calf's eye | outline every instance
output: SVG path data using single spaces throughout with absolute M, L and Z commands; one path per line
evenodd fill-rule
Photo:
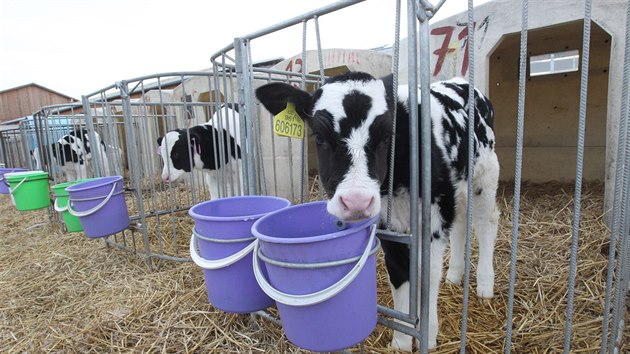
M 323 145 L 325 143 L 325 139 L 319 134 L 315 134 L 315 141 L 317 145 Z

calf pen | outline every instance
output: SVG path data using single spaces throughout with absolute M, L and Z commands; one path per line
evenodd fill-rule
M 627 234 L 626 211 L 624 206 L 627 201 L 627 156 L 624 152 L 628 130 L 625 122 L 627 111 L 627 94 L 622 94 L 620 130 L 612 133 L 614 139 L 618 133 L 617 168 L 614 177 L 616 194 L 614 203 L 609 200 L 612 210 L 599 209 L 600 215 L 593 220 L 603 219 L 606 213 L 613 222 L 608 246 L 600 241 L 580 239 L 580 232 L 589 227 L 584 222 L 585 208 L 581 205 L 582 195 L 582 171 L 584 151 L 584 130 L 586 115 L 586 81 L 588 77 L 588 42 L 590 38 L 591 2 L 586 0 L 582 69 L 582 91 L 580 97 L 579 134 L 577 146 L 577 163 L 575 193 L 572 205 L 573 211 L 571 218 L 570 246 L 563 258 L 569 258 L 565 274 L 568 285 L 567 290 L 553 296 L 555 300 L 567 303 L 564 308 L 566 324 L 560 331 L 564 338 L 562 347 L 565 353 L 576 347 L 591 350 L 601 344 L 602 351 L 617 351 L 625 327 L 624 322 L 626 307 L 624 301 L 628 287 L 627 278 L 628 247 L 626 238 L 619 236 Z M 320 45 L 318 18 L 331 12 L 348 11 L 340 9 L 352 3 L 344 1 L 246 36 L 235 39 L 234 44 L 213 56 L 214 64 L 223 63 L 230 57 L 227 53 L 233 49 L 236 59 L 233 64 L 236 69 L 239 86 L 239 104 L 244 105 L 248 117 L 258 113 L 259 121 L 248 121 L 248 132 L 257 131 L 253 136 L 264 136 L 264 132 L 259 134 L 260 128 L 271 124 L 272 120 L 256 106 L 253 91 L 261 83 L 282 81 L 314 90 L 325 75 L 324 56 Z M 406 314 L 397 312 L 386 306 L 379 307 L 382 317 L 378 320 L 385 325 L 410 334 L 421 340 L 420 352 L 426 352 L 426 329 L 427 320 L 426 293 L 415 289 L 428 289 L 428 275 L 430 228 L 430 211 L 428 205 L 419 206 L 414 197 L 410 210 L 422 210 L 423 225 L 412 225 L 410 236 L 393 235 L 391 231 L 381 230 L 379 237 L 395 240 L 409 244 L 412 251 L 411 278 L 416 268 L 420 270 L 422 283 L 417 286 L 411 281 L 410 313 Z M 497 256 L 496 264 L 510 265 L 508 296 L 504 304 L 506 320 L 503 349 L 507 352 L 517 347 L 512 342 L 512 331 L 522 332 L 529 324 L 521 311 L 515 318 L 515 306 L 521 310 L 527 295 L 515 303 L 515 291 L 518 254 L 525 251 L 518 248 L 517 242 L 522 238 L 527 243 L 525 236 L 527 227 L 518 218 L 522 193 L 521 175 L 524 111 L 524 97 L 526 77 L 526 57 L 528 1 L 523 1 L 523 15 L 520 80 L 517 141 L 513 208 L 511 249 L 509 259 Z M 428 126 L 429 107 L 428 92 L 430 55 L 428 22 L 443 2 L 434 7 L 430 3 L 409 1 L 408 10 L 408 69 L 398 65 L 398 38 L 395 36 L 393 73 L 407 72 L 409 87 L 421 86 L 422 97 L 418 97 L 413 89 L 409 91 L 411 116 L 421 116 L 420 127 L 412 123 L 408 130 L 413 133 L 419 130 L 420 134 L 430 134 L 422 126 Z M 317 56 L 308 63 L 305 49 L 302 53 L 299 70 L 291 71 L 280 66 L 269 69 L 254 68 L 250 63 L 258 41 L 294 25 L 303 24 L 303 49 L 306 48 L 307 23 L 314 23 L 317 40 Z M 581 242 L 595 242 L 598 252 L 604 247 L 610 267 L 596 268 L 602 265 L 602 258 L 591 264 L 596 266 L 591 274 L 599 279 L 598 300 L 604 302 L 604 310 L 586 320 L 579 314 L 575 313 L 575 308 L 586 308 L 577 298 L 578 294 L 594 294 L 587 281 L 576 287 L 576 276 L 590 273 L 578 271 L 579 257 L 578 246 Z M 484 341 L 477 341 L 467 330 L 467 326 L 477 320 L 472 315 L 478 315 L 472 308 L 474 300 L 470 300 L 468 295 L 470 270 L 467 266 L 462 309 L 462 317 L 459 322 L 461 335 L 459 343 L 461 353 L 472 347 L 483 352 Z M 260 163 L 260 157 L 264 162 L 264 145 L 260 147 L 255 141 L 248 146 L 250 192 L 267 192 L 264 187 L 267 174 L 251 174 L 251 172 L 264 170 L 265 162 L 256 170 L 256 163 Z M 422 176 L 430 176 L 430 151 L 426 143 L 420 151 L 412 151 L 410 159 L 414 165 L 411 181 L 418 180 L 418 171 L 425 171 Z M 469 81 L 474 82 L 475 54 L 473 43 L 473 13 L 472 2 L 469 6 L 468 32 L 467 41 Z M 594 324 L 602 328 L 598 341 L 576 343 L 587 336 L 593 340 L 593 335 L 577 336 L 577 327 Z M 427 195 L 429 191 L 429 179 L 423 179 L 422 190 L 411 191 L 412 195 Z M 308 145 L 303 141 L 299 152 L 304 162 L 308 153 Z M 468 231 L 466 257 L 471 259 L 470 240 L 472 232 Z M 302 166 L 299 172 L 304 182 L 304 177 L 311 166 Z M 413 111 L 417 101 L 422 101 L 422 112 Z M 472 209 L 468 210 L 468 230 L 471 228 Z M 401 326 L 392 319 L 406 322 L 412 326 Z M 422 303 L 419 313 L 414 310 L 415 303 Z M 427 164 L 417 166 L 418 156 Z M 579 324 L 573 325 L 574 316 L 580 317 Z M 413 35 L 417 32 L 416 23 L 420 25 L 418 39 Z M 535 284 L 541 292 L 541 277 Z M 422 255 L 415 253 L 421 243 Z M 532 296 L 545 302 L 544 296 Z M 510 211 L 504 204 L 503 213 Z M 473 195 L 470 184 L 468 195 Z M 557 212 L 549 223 L 554 223 Z M 428 141 L 428 135 L 424 135 L 423 141 Z M 421 258 L 422 267 L 416 266 Z M 254 161 L 253 156 L 259 156 L 259 160 Z M 418 42 L 422 44 L 418 50 L 416 46 Z M 417 146 L 412 138 L 411 146 Z M 608 273 L 603 278 L 604 268 Z M 626 63 L 630 60 L 626 54 Z
M 214 72 L 167 73 L 123 81 L 84 97 L 81 112 L 71 113 L 89 129 L 98 132 L 108 144 L 122 153 L 112 167 L 124 178 L 134 227 L 104 241 L 108 244 L 134 252 L 153 265 L 175 272 L 166 275 L 162 289 L 127 278 L 139 288 L 150 288 L 159 305 L 144 300 L 135 289 L 108 289 L 114 300 L 105 302 L 93 322 L 70 321 L 65 330 L 73 335 L 58 332 L 38 339 L 39 347 L 54 350 L 90 348 L 104 350 L 115 348 L 155 349 L 155 345 L 169 349 L 233 351 L 235 347 L 274 352 L 298 350 L 278 341 L 280 330 L 269 322 L 260 322 L 267 334 L 252 328 L 245 319 L 215 312 L 206 304 L 199 278 L 191 281 L 187 271 L 194 272 L 189 264 L 171 265 L 156 259 L 187 261 L 186 245 L 192 224 L 185 211 L 192 205 L 208 198 L 202 179 L 194 173 L 180 185 L 164 184 L 158 180 L 160 167 L 154 138 L 175 127 L 183 128 L 206 121 L 226 103 L 238 104 L 242 117 L 240 130 L 246 145 L 242 168 L 245 179 L 243 194 L 277 194 L 298 202 L 323 198 L 316 177 L 309 177 L 308 142 L 273 136 L 271 121 L 256 104 L 252 91 L 258 84 L 279 80 L 314 89 L 333 68 L 328 68 L 318 38 L 315 59 L 307 59 L 305 41 L 299 67 L 260 68 L 251 63 L 257 40 L 297 24 L 314 24 L 319 35 L 319 17 L 334 13 L 352 14 L 354 1 L 337 3 L 244 37 L 212 56 Z M 555 184 L 535 185 L 521 182 L 519 173 L 520 153 L 517 148 L 515 182 L 501 184 L 498 200 L 503 214 L 495 254 L 497 264 L 495 298 L 488 302 L 468 297 L 468 275 L 463 288 L 442 285 L 439 302 L 441 329 L 438 339 L 438 352 L 517 352 L 622 351 L 629 338 L 625 328 L 629 257 L 627 212 L 629 156 L 627 94 L 630 70 L 624 70 L 623 85 L 612 211 L 604 208 L 604 186 L 600 183 L 582 183 L 579 160 L 575 184 Z M 384 352 L 391 336 L 390 326 L 402 329 L 418 338 L 425 339 L 426 308 L 406 314 L 393 312 L 386 273 L 381 263 L 379 270 L 380 327 L 362 344 L 367 351 Z M 426 3 L 409 1 L 409 85 L 419 82 L 427 92 L 429 55 L 427 15 L 436 11 Z M 523 2 L 518 142 L 522 145 L 525 74 L 524 46 L 527 42 L 527 1 Z M 27 320 L 6 342 L 12 351 L 30 350 Z M 413 246 L 430 236 L 417 225 L 408 236 L 395 236 L 383 229 L 381 238 L 401 237 Z M 69 272 L 68 278 L 56 277 L 58 284 L 73 284 L 72 275 L 96 288 L 100 286 L 81 273 Z M 85 267 L 93 266 L 75 240 L 69 248 L 72 259 L 88 262 Z M 44 294 L 30 282 L 13 287 L 15 293 Z M 420 42 L 424 44 L 416 58 L 416 19 L 420 19 Z M 197 291 L 187 294 L 171 291 L 182 282 Z M 152 282 L 157 278 L 135 269 L 128 271 Z M 630 46 L 626 35 L 625 69 L 630 67 Z M 42 311 L 58 317 L 48 309 L 58 300 L 51 299 L 52 304 L 37 304 Z M 398 45 L 394 46 L 393 72 L 397 71 Z M 586 1 L 585 24 L 590 23 L 590 1 Z M 474 48 L 472 44 L 469 74 L 474 74 Z M 103 272 L 103 278 L 115 280 L 109 269 L 94 270 Z M 17 306 L 6 315 L 14 321 L 18 317 Z M 402 328 L 391 319 L 408 321 L 410 327 Z M 72 316 L 85 319 L 90 313 L 79 310 Z M 419 293 L 414 291 L 410 299 L 424 303 Z M 420 351 L 426 353 L 426 340 L 421 340 Z M 12 266 L 28 274 L 26 265 Z M 419 271 L 427 279 L 426 264 Z M 426 118 L 426 111 L 411 113 Z M 116 297 L 117 290 L 129 297 Z M 610 215 L 610 230 L 604 221 Z M 44 116 L 53 119 L 54 113 L 47 112 Z M 152 312 L 160 316 L 140 316 Z M 474 42 L 472 29 L 468 41 Z M 580 122 L 587 118 L 581 111 Z M 588 65 L 581 73 L 588 75 Z M 98 293 L 103 299 L 106 289 Z

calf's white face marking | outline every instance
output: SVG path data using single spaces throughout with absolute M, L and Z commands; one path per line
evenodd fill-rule
M 370 133 L 370 128 L 377 118 L 388 119 L 383 116 L 387 111 L 386 92 L 382 81 L 377 80 L 369 81 L 347 81 L 335 82 L 322 86 L 321 95 L 314 105 L 313 109 L 314 115 L 313 119 L 332 119 L 332 125 L 334 132 L 327 132 L 328 136 L 323 139 L 336 139 L 336 148 L 342 150 L 349 158 L 349 165 L 343 166 L 345 162 L 337 163 L 320 163 L 320 174 L 327 175 L 332 172 L 324 170 L 330 168 L 345 171 L 340 182 L 335 186 L 330 183 L 326 187 L 329 192 L 334 191 L 329 200 L 327 206 L 328 212 L 343 220 L 355 220 L 374 217 L 380 213 L 380 185 L 384 176 L 375 176 L 370 170 L 368 154 L 375 154 L 370 150 L 369 143 L 378 143 Z M 376 161 L 386 166 L 387 161 Z M 317 122 L 312 123 L 317 127 Z
M 187 172 L 191 171 L 189 164 L 189 156 L 187 152 L 188 147 L 186 143 L 186 139 L 179 131 L 170 131 L 161 140 L 158 150 L 163 162 L 163 168 L 161 177 L 164 182 L 173 182 L 182 177 Z
M 388 84 L 366 73 L 350 72 L 329 79 L 323 86 L 312 94 L 283 83 L 270 83 L 256 89 L 256 96 L 269 112 L 275 115 L 284 110 L 288 102 L 293 103 L 299 116 L 309 124 L 315 138 L 321 182 L 329 198 L 327 208 L 330 213 L 344 221 L 351 221 L 374 217 L 379 214 L 381 205 L 380 196 L 380 186 L 386 178 L 392 119 L 387 98 Z

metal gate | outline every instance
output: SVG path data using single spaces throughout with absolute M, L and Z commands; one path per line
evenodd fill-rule
M 27 136 L 23 135 L 21 128 L 22 121 L 19 121 L 12 124 L 6 124 L 0 125 L 0 163 L 5 167 L 28 168 L 30 165 L 29 141 Z

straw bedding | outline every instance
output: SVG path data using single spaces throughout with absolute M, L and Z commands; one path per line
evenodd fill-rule
M 88 240 L 81 234 L 64 234 L 53 224 L 30 228 L 49 219 L 45 211 L 16 212 L 7 196 L 0 197 L 0 352 L 77 352 L 84 353 L 123 352 L 142 352 L 299 353 L 303 351 L 289 343 L 278 326 L 264 319 L 223 313 L 208 304 L 201 271 L 190 263 L 154 261 L 154 270 L 149 270 L 143 259 L 126 252 L 106 248 L 101 240 Z M 562 350 L 566 312 L 568 265 L 570 255 L 573 189 L 571 185 L 570 184 L 525 185 L 522 189 L 514 318 L 513 349 L 516 353 L 558 352 Z M 597 352 L 599 348 L 607 261 L 606 251 L 609 234 L 603 220 L 603 185 L 587 183 L 583 193 L 574 318 L 573 353 Z M 495 256 L 496 276 L 495 299 L 481 302 L 475 295 L 474 266 L 472 270 L 468 319 L 467 352 L 488 353 L 505 351 L 505 323 L 508 295 L 512 200 L 512 185 L 500 187 L 499 200 L 502 216 Z M 440 288 L 440 329 L 438 353 L 458 352 L 463 291 L 461 287 L 445 284 Z M 388 353 L 387 344 L 391 338 L 391 330 L 379 325 L 363 346 L 366 352 Z M 379 260 L 379 298 L 381 304 L 392 306 L 388 283 L 381 256 Z M 630 335 L 626 329 L 625 340 L 627 344 Z M 476 249 L 472 259 L 476 262 Z

